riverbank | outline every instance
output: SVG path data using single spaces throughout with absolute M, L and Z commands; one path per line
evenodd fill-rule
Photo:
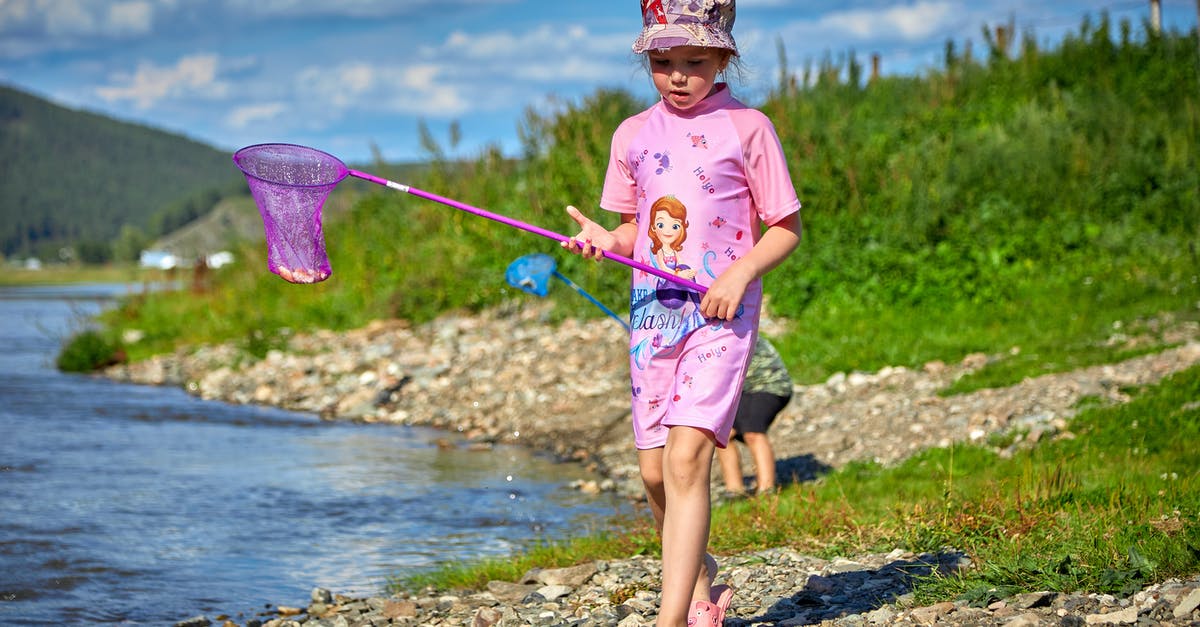
M 723 569 L 718 577 L 736 590 L 724 623 L 727 627 L 820 625 L 824 627 L 900 626 L 1013 627 L 1081 627 L 1085 625 L 1196 625 L 1200 618 L 1200 576 L 1153 585 L 1121 598 L 1110 594 L 1035 592 L 978 604 L 961 601 L 922 606 L 915 603 L 911 591 L 914 578 L 935 573 L 947 574 L 972 566 L 968 557 L 954 552 L 915 555 L 904 551 L 822 560 L 782 548 L 722 558 Z M 491 582 L 486 589 L 465 594 L 431 591 L 411 596 L 352 598 L 315 588 L 307 607 L 275 607 L 254 617 L 221 617 L 217 624 L 253 627 L 288 627 L 469 625 L 473 627 L 561 626 L 584 627 L 639 627 L 652 624 L 657 611 L 658 560 L 647 556 L 583 564 L 568 568 L 530 571 L 519 582 Z M 214 622 L 200 615 L 177 623 L 175 627 L 209 627 Z
M 469 446 L 481 448 L 496 442 L 522 443 L 592 467 L 597 477 L 582 489 L 614 489 L 635 498 L 640 494 L 633 451 L 627 440 L 626 360 L 622 329 L 610 321 L 547 323 L 548 308 L 536 302 L 477 317 L 447 317 L 417 328 L 384 321 L 350 332 L 290 336 L 287 348 L 251 361 L 234 345 L 204 347 L 108 370 L 108 376 L 132 382 L 182 386 L 201 397 L 241 403 L 261 403 L 343 419 L 432 426 L 463 435 Z M 1010 387 L 941 398 L 937 392 L 996 357 L 971 354 L 958 363 L 835 375 L 822 384 L 801 386 L 772 430 L 783 482 L 806 481 L 853 460 L 899 461 L 922 449 L 957 442 L 1003 442 L 1002 456 L 1046 438 L 1070 438 L 1070 418 L 1083 397 L 1116 404 L 1128 400 L 1123 390 L 1153 383 L 1200 361 L 1200 331 L 1195 324 L 1149 324 L 1153 337 L 1114 336 L 1108 340 L 1132 345 L 1151 340 L 1177 347 L 1119 363 L 1030 379 Z M 738 587 L 729 624 L 1019 624 L 1133 624 L 1143 617 L 1161 624 L 1186 624 L 1200 618 L 1187 609 L 1200 578 L 1158 585 L 1123 599 L 1102 595 L 1046 595 L 997 601 L 979 609 L 965 603 L 911 607 L 911 576 L 971 567 L 970 558 L 948 549 L 938 555 L 915 555 L 899 550 L 883 555 L 852 556 L 826 561 L 783 550 L 721 557 L 721 579 Z M 296 609 L 301 615 L 271 621 L 327 624 L 446 624 L 640 625 L 654 616 L 655 559 L 632 559 L 583 565 L 591 573 L 577 582 L 559 582 L 560 574 L 531 574 L 520 582 L 491 582 L 487 590 L 463 596 L 433 590 L 404 599 L 343 599 L 318 591 L 316 606 Z
M 498 443 L 521 444 L 590 466 L 598 481 L 586 489 L 612 489 L 635 497 L 641 494 L 635 455 L 628 436 L 627 354 L 623 329 L 609 318 L 549 324 L 550 305 L 537 301 L 526 301 L 482 316 L 447 316 L 417 328 L 399 321 L 377 321 L 364 328 L 341 333 L 323 331 L 289 336 L 287 346 L 255 361 L 235 344 L 196 347 L 105 370 L 106 377 L 139 384 L 180 386 L 202 398 L 237 403 L 253 403 L 318 414 L 330 420 L 353 420 L 433 427 L 460 435 L 476 449 Z M 1149 329 L 1144 336 L 1114 335 L 1107 340 L 1133 347 L 1153 343 L 1176 347 L 1125 361 L 1028 379 L 1016 385 L 944 397 L 938 392 L 999 357 L 972 353 L 957 363 L 930 362 L 917 369 L 890 367 L 874 373 L 839 373 L 820 384 L 800 385 L 771 430 L 782 483 L 805 481 L 856 459 L 891 464 L 924 449 L 959 442 L 984 442 L 994 435 L 1016 430 L 1021 436 L 1003 439 L 1008 453 L 1046 437 L 1069 437 L 1069 420 L 1083 397 L 1116 404 L 1128 400 L 1122 389 L 1152 384 L 1200 361 L 1200 324 L 1166 320 L 1142 326 Z M 783 330 L 766 324 L 762 331 L 769 336 Z

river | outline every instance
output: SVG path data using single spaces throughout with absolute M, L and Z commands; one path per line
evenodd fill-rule
M 461 560 L 509 555 L 533 539 L 554 539 L 593 529 L 621 507 L 614 496 L 585 496 L 566 485 L 585 471 L 511 446 L 480 453 L 463 446 L 438 446 L 450 435 L 429 429 L 329 422 L 308 414 L 198 400 L 178 389 L 125 385 L 97 377 L 59 373 L 53 363 L 63 340 L 128 288 L 118 285 L 0 288 L 0 566 L 0 624 L 169 624 L 191 616 L 227 613 L 240 624 L 272 604 L 304 606 L 314 586 L 354 595 L 379 594 L 389 578 Z

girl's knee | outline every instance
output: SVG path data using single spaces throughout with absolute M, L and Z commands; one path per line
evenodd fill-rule
M 664 486 L 664 478 L 662 473 L 647 474 L 644 470 L 641 477 L 645 489 L 649 492 L 654 493 L 661 491 Z

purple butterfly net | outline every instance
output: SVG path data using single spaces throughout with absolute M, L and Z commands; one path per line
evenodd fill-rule
M 234 156 L 235 163 L 244 174 L 263 221 L 268 249 L 268 266 L 270 271 L 291 283 L 308 284 L 323 281 L 331 275 L 331 267 L 325 246 L 322 227 L 322 208 L 331 191 L 349 172 L 345 164 L 335 157 L 315 149 L 289 144 L 261 144 L 240 149 Z

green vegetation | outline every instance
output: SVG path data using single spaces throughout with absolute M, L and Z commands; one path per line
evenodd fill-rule
M 72 249 L 73 261 L 103 263 L 119 253 L 124 261 L 134 260 L 141 246 L 207 212 L 220 196 L 246 192 L 228 154 L 178 135 L 118 121 L 95 114 L 67 109 L 26 93 L 0 85 L 0 159 L 5 173 L 0 181 L 0 257 L 37 256 L 46 261 L 60 261 L 59 248 Z
M 18 267 L 11 264 L 0 273 L 0 285 L 47 285 L 77 283 L 139 283 L 156 279 L 160 273 L 139 268 L 129 264 L 114 264 L 98 265 L 62 264 L 50 265 L 34 270 Z
M 985 445 L 930 450 L 890 468 L 864 462 L 839 469 L 811 483 L 788 486 L 779 493 L 717 507 L 714 512 L 711 550 L 720 556 L 782 545 L 829 558 L 865 551 L 888 552 L 899 546 L 917 552 L 953 549 L 968 553 L 976 565 L 953 576 L 933 575 L 920 581 L 915 591 L 919 602 L 964 598 L 981 605 L 1022 591 L 1086 591 L 1127 594 L 1151 582 L 1200 572 L 1200 453 L 1194 444 L 1200 433 L 1200 369 L 1196 366 L 1152 388 L 1134 391 L 1135 400 L 1123 406 L 1085 409 L 1070 424 L 1070 434 L 1004 459 Z M 392 581 L 393 588 L 480 588 L 490 580 L 514 581 L 533 566 L 547 568 L 658 551 L 648 514 L 628 523 L 626 533 L 600 533 L 582 539 L 535 546 L 516 559 L 498 559 L 479 564 L 453 566 Z
M 788 323 L 777 344 L 799 382 L 818 382 L 836 372 L 959 360 L 969 353 L 986 353 L 989 365 L 958 382 L 952 393 L 1123 358 L 1169 346 L 1171 325 L 1200 321 L 1200 83 L 1196 34 L 1139 35 L 1104 18 L 1086 22 L 1054 50 L 1040 50 L 1030 35 L 1016 53 L 992 48 L 983 61 L 960 55 L 948 44 L 945 67 L 920 78 L 883 77 L 867 85 L 841 80 L 842 68 L 824 62 L 801 87 L 785 79 L 760 107 L 774 119 L 805 206 L 805 239 L 797 253 L 765 279 L 771 315 Z M 960 577 L 928 580 L 919 592 L 930 597 L 961 595 L 980 602 L 1009 591 L 1035 589 L 1121 591 L 1144 582 L 1200 570 L 1200 475 L 1196 447 L 1200 370 L 1192 369 L 1153 389 L 1139 391 L 1130 406 L 1086 410 L 1070 427 L 1076 435 L 1003 460 L 983 446 L 929 451 L 891 469 L 860 463 L 780 494 L 720 509 L 713 520 L 717 553 L 790 543 L 821 554 L 902 547 L 927 551 L 949 546 L 969 552 L 983 566 Z M 425 322 L 451 310 L 481 311 L 521 295 L 505 287 L 503 271 L 512 258 L 558 245 L 446 207 L 390 191 L 347 187 L 325 229 L 335 275 L 323 284 L 295 287 L 267 273 L 260 245 L 239 251 L 240 264 L 214 273 L 214 288 L 202 294 L 153 294 L 131 298 L 105 319 L 112 330 L 140 329 L 147 338 L 125 349 L 134 359 L 181 344 L 241 339 L 253 354 L 271 347 L 286 329 L 351 328 L 383 316 Z M 645 105 L 623 92 L 603 91 L 549 115 L 530 113 L 522 127 L 526 150 L 518 161 L 488 150 L 472 163 L 447 163 L 433 137 L 423 135 L 432 163 L 411 184 L 563 233 L 575 232 L 562 206 L 596 207 L 612 130 L 621 119 Z M 490 578 L 513 579 L 527 568 L 656 550 L 643 519 L 628 533 L 604 533 L 573 543 L 532 547 L 527 556 L 433 573 L 396 585 L 474 586 Z M 561 271 L 613 306 L 624 301 L 629 274 L 621 267 L 557 254 Z M 567 296 L 556 302 L 556 316 L 600 316 L 584 299 Z M 375 174 L 396 178 L 380 164 Z
M 74 335 L 71 342 L 67 346 L 57 357 L 56 364 L 59 369 L 66 372 L 89 372 L 115 363 L 119 355 L 119 349 L 116 342 L 110 338 L 103 331 L 88 329 Z
M 946 67 L 921 78 L 883 77 L 866 86 L 838 81 L 839 68 L 822 63 L 810 88 L 783 82 L 761 106 L 776 123 L 805 206 L 805 239 L 795 255 L 765 279 L 771 314 L 791 324 L 777 343 L 798 381 L 817 382 L 836 372 L 957 360 L 974 351 L 994 356 L 989 367 L 958 383 L 957 391 L 1098 363 L 1165 346 L 1160 322 L 1199 319 L 1200 117 L 1195 34 L 1133 37 L 1125 25 L 1115 37 L 1107 20 L 1086 23 L 1055 50 L 1039 50 L 1029 37 L 1017 55 L 992 54 L 985 64 L 947 50 Z M 452 309 L 479 311 L 520 295 L 503 283 L 504 269 L 513 258 L 538 250 L 555 254 L 562 272 L 614 307 L 624 300 L 628 274 L 621 265 L 592 263 L 557 251 L 557 243 L 453 209 L 375 186 L 344 184 L 333 195 L 325 232 L 335 274 L 321 285 L 293 286 L 266 272 L 261 243 L 238 252 L 242 263 L 216 274 L 216 289 L 196 299 L 163 294 L 133 301 L 108 319 L 116 327 L 139 327 L 149 339 L 127 349 L 134 360 L 188 342 L 211 342 L 257 334 L 269 337 L 286 328 L 351 328 L 383 316 L 425 322 Z M 547 116 L 530 112 L 521 128 L 526 154 L 514 161 L 491 149 L 469 163 L 448 162 L 430 133 L 421 134 L 431 160 L 426 170 L 403 172 L 379 163 L 373 172 L 559 232 L 575 232 L 562 206 L 596 207 L 612 130 L 620 120 L 645 105 L 622 91 L 602 91 Z M 557 317 L 601 315 L 582 299 L 566 297 L 556 302 Z M 1149 335 L 1131 346 L 1115 338 L 1140 326 Z M 593 208 L 597 219 L 614 219 Z

